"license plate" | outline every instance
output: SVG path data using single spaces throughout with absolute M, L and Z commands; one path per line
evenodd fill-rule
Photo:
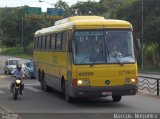
M 112 92 L 110 91 L 103 91 L 102 94 L 104 96 L 112 96 Z

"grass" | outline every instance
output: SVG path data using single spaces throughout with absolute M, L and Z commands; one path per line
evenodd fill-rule
M 155 66 L 147 65 L 148 66 L 144 66 L 143 68 L 143 72 L 147 72 L 156 73 L 160 73 L 160 67 L 159 66 Z M 138 66 L 139 73 L 140 72 L 142 72 L 142 67 L 140 66 Z
M 2 51 L 1 50 L 0 55 L 11 56 L 20 58 L 29 59 L 33 58 L 33 55 L 29 53 L 23 51 L 22 48 L 18 47 L 14 47 L 10 48 L 4 48 L 2 53 Z

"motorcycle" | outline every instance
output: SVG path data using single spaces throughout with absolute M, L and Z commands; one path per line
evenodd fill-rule
M 22 95 L 22 86 L 21 88 L 22 84 L 22 79 L 20 78 L 16 78 L 14 82 L 14 84 L 12 88 L 13 88 L 12 91 L 13 95 L 13 99 L 16 100 L 18 96 L 18 95 Z

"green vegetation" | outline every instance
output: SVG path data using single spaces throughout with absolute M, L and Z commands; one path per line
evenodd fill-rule
M 78 1 L 77 3 L 70 6 L 65 2 L 61 0 L 59 0 L 55 5 L 56 8 L 64 9 L 64 18 L 71 16 L 78 15 L 96 15 L 103 16 L 109 19 L 119 19 L 126 20 L 132 23 L 134 32 L 134 35 L 136 54 L 138 65 L 141 65 L 141 50 L 136 43 L 137 43 L 137 39 L 140 39 L 140 44 L 142 40 L 142 0 L 101 0 L 98 2 L 88 0 L 87 2 Z M 32 54 L 33 49 L 33 44 L 34 34 L 36 30 L 53 25 L 55 21 L 43 18 L 44 19 L 32 19 L 24 18 L 25 15 L 23 10 L 25 6 L 21 7 L 9 8 L 8 7 L 0 8 L 0 36 L 1 46 L 10 47 L 16 47 L 21 45 L 22 33 L 22 19 L 23 17 L 23 40 L 24 52 L 21 51 L 22 55 L 24 53 L 28 54 Z M 146 70 L 153 69 L 148 67 L 155 67 L 157 70 L 160 65 L 160 28 L 160 0 L 143 0 L 143 16 L 144 20 L 143 21 L 144 25 L 143 29 L 144 31 L 143 35 L 144 61 L 144 65 Z M 43 16 L 47 13 L 42 13 Z M 8 48 L 8 52 L 10 52 L 9 50 Z M 11 54 L 6 54 L 9 55 Z
M 26 59 L 31 59 L 32 58 L 32 54 L 24 52 L 22 49 L 23 48 L 17 47 L 13 47 L 11 48 L 4 48 L 2 53 L 1 51 L 0 53 L 1 55 L 12 56 Z
M 155 66 L 152 65 L 148 66 L 144 66 L 144 68 L 143 72 L 157 73 L 159 73 L 160 75 L 160 67 L 159 66 Z M 138 68 L 138 71 L 141 72 L 142 72 L 142 69 L 141 64 Z

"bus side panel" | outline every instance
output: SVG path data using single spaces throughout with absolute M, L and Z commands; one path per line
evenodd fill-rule
M 35 67 L 36 71 L 36 76 L 38 79 L 38 75 L 39 69 L 40 71 L 45 73 L 45 77 L 47 85 L 51 87 L 60 91 L 61 91 L 61 83 L 62 75 L 65 79 L 67 76 L 67 62 L 66 64 L 67 57 L 66 52 L 35 52 L 34 55 L 35 56 L 36 68 Z M 36 60 L 36 59 L 40 59 L 38 60 Z

